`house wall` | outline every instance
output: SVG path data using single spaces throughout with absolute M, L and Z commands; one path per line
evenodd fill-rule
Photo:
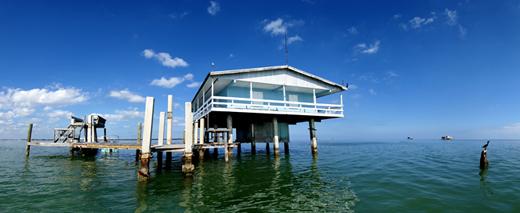
M 267 89 L 255 88 L 253 85 L 253 98 L 255 99 L 274 100 L 283 101 L 283 90 L 281 89 L 271 90 L 273 89 Z M 231 84 L 220 91 L 216 96 L 234 97 L 243 98 L 250 98 L 250 91 L 248 87 L 238 87 Z M 287 91 L 286 94 L 287 101 L 303 102 L 307 102 L 312 103 L 313 101 L 313 94 L 309 93 L 297 92 Z

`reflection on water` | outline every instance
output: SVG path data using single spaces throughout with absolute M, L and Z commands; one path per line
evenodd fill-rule
M 291 210 L 302 211 L 332 209 L 344 211 L 352 209 L 357 199 L 352 191 L 345 185 L 336 184 L 340 182 L 345 183 L 340 180 L 328 180 L 322 177 L 318 164 L 319 159 L 314 159 L 307 155 L 305 160 L 298 158 L 293 160 L 289 155 L 282 155 L 278 157 L 262 155 L 252 155 L 244 151 L 239 158 L 234 159 L 227 163 L 221 160 L 209 160 L 199 163 L 193 180 L 193 184 L 184 186 L 182 199 L 180 205 L 193 210 L 206 211 L 218 210 L 223 212 L 241 210 L 245 211 L 252 210 L 259 210 L 282 211 Z
M 488 172 L 488 168 L 484 168 L 486 169 L 480 169 L 479 175 L 480 177 L 480 188 L 484 197 L 489 197 L 493 195 L 493 193 L 492 189 L 489 185 L 488 181 L 486 180 L 487 178 Z

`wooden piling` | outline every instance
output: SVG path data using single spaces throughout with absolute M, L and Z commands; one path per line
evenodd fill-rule
M 266 154 L 269 155 L 270 153 L 270 146 L 269 142 L 266 142 Z
M 141 148 L 140 163 L 140 167 L 138 173 L 138 179 L 141 181 L 149 180 L 150 176 L 149 167 L 149 163 L 151 156 L 151 149 L 152 133 L 153 125 L 154 103 L 154 97 L 146 97 L 146 103 L 144 123 L 143 136 L 143 140 Z
M 256 148 L 255 133 L 254 123 L 251 123 L 251 152 L 253 155 L 256 154 Z
M 279 143 L 278 126 L 278 122 L 276 117 L 273 117 L 273 133 L 274 151 L 274 155 L 277 156 L 279 155 Z
M 311 150 L 312 154 L 316 154 L 318 150 L 317 146 L 317 142 L 316 131 L 315 122 L 313 118 L 312 117 L 309 121 L 309 129 L 311 144 Z
M 241 150 L 242 152 L 241 147 L 241 143 L 238 143 L 237 146 L 237 155 L 241 155 Z
M 141 145 L 142 143 L 142 123 L 138 123 L 137 130 L 137 145 Z M 136 164 L 139 161 L 140 151 L 139 149 L 136 149 L 135 154 L 136 152 L 135 159 Z
M 185 173 L 189 174 L 193 172 L 194 170 L 194 166 L 192 162 L 192 158 L 193 138 L 192 139 L 193 133 L 193 118 L 192 111 L 191 102 L 186 102 L 185 105 L 185 121 L 184 142 L 185 147 L 184 150 L 184 161 L 182 167 L 182 171 Z
M 26 148 L 25 153 L 26 157 L 29 157 L 30 153 L 30 145 L 32 138 L 32 133 L 33 125 L 31 122 L 28 127 L 27 140 Z
M 286 155 L 289 154 L 289 142 L 284 142 L 284 152 Z

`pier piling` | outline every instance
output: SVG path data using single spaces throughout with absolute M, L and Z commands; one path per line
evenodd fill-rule
M 173 97 L 172 95 L 168 95 L 167 112 L 167 120 L 166 139 L 166 143 L 169 145 L 173 144 L 172 143 L 172 136 L 173 116 Z M 166 152 L 166 156 L 165 163 L 166 167 L 170 167 L 171 166 L 172 158 L 172 153 L 170 152 Z
M 186 102 L 185 105 L 185 121 L 184 142 L 184 146 L 185 144 L 184 151 L 184 161 L 182 167 L 182 171 L 185 173 L 189 174 L 193 172 L 194 170 L 194 166 L 192 162 L 192 158 L 193 154 L 192 150 L 193 138 L 193 116 L 191 110 L 192 110 L 191 103 L 192 102 Z
M 141 145 L 142 143 L 142 123 L 138 123 L 137 130 L 137 145 Z M 135 157 L 135 159 L 136 165 L 139 160 L 140 156 L 140 150 L 138 149 L 136 149 L 135 154 L 136 152 Z
M 279 155 L 279 143 L 278 126 L 278 122 L 276 117 L 273 117 L 273 133 L 274 151 L 274 155 L 277 156 Z
M 311 150 L 312 154 L 316 154 L 318 150 L 317 145 L 316 130 L 315 123 L 314 119 L 311 118 L 309 121 L 309 129 L 311 144 Z
M 34 124 L 30 123 L 28 129 L 27 138 L 27 142 L 26 146 L 25 155 L 27 157 L 29 157 L 30 153 L 30 145 L 32 138 L 32 133 L 33 125 Z
M 154 103 L 154 97 L 147 97 L 146 100 L 145 116 L 144 121 L 143 139 L 141 148 L 140 163 L 140 167 L 138 173 L 138 178 L 140 181 L 144 181 L 148 180 L 150 176 L 149 167 L 149 163 L 151 156 L 151 147 L 152 133 L 153 125 Z

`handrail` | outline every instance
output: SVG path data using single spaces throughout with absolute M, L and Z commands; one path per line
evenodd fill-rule
M 219 96 L 210 97 L 213 99 L 234 100 L 244 101 L 259 102 L 268 102 L 272 103 L 289 104 L 297 104 L 317 106 L 327 106 L 336 107 L 340 107 L 343 105 L 337 104 L 331 104 L 317 103 L 315 104 L 311 102 L 304 102 L 284 101 L 277 100 L 259 99 L 249 98 L 231 97 Z
M 335 115 L 343 115 L 343 104 L 329 104 L 305 102 L 286 101 L 246 98 L 218 96 L 211 96 L 201 105 L 197 108 L 193 114 L 194 119 L 198 119 L 208 113 L 214 108 L 226 108 L 230 109 L 237 108 L 245 108 L 249 110 L 272 111 L 282 111 L 286 110 L 290 112 L 298 111 L 304 113 L 312 114 Z M 224 101 L 231 101 L 229 102 L 222 102 Z M 218 107 L 224 105 L 224 107 Z

